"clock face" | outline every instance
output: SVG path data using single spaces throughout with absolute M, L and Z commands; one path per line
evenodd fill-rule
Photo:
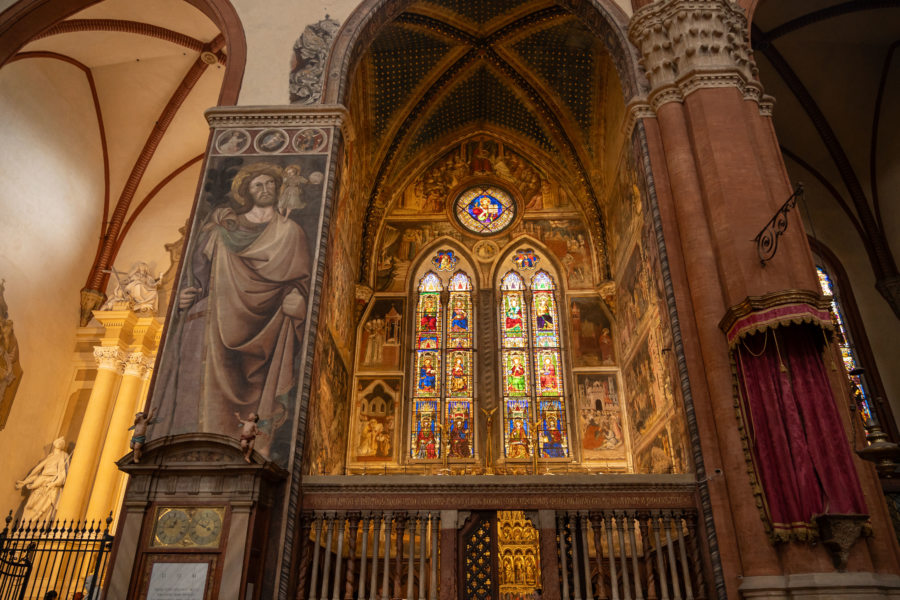
M 158 545 L 169 546 L 178 544 L 185 536 L 191 523 L 190 516 L 182 509 L 175 508 L 168 509 L 159 516 L 157 521 L 155 537 Z
M 199 546 L 205 546 L 216 545 L 221 535 L 223 523 L 221 514 L 218 510 L 209 508 L 202 508 L 195 511 L 189 527 L 189 537 L 193 544 Z

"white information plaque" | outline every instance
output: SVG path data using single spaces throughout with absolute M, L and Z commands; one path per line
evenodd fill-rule
M 209 566 L 208 562 L 190 563 L 178 563 L 156 562 L 152 568 L 147 596 L 147 600 L 203 600 Z

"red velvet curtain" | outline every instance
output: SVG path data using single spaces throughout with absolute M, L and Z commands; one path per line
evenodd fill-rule
M 809 325 L 791 325 L 748 336 L 734 348 L 751 449 L 776 538 L 803 538 L 815 514 L 866 514 L 866 507 L 840 414 L 836 406 L 820 352 L 821 330 Z

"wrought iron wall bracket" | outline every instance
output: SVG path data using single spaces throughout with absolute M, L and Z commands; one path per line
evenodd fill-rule
M 803 187 L 802 183 L 798 183 L 793 193 L 779 209 L 773 217 L 753 240 L 757 246 L 757 252 L 760 259 L 760 264 L 764 267 L 768 261 L 770 261 L 776 253 L 778 245 L 778 238 L 786 231 L 788 224 L 787 216 L 790 210 L 796 206 L 797 202 L 803 195 Z

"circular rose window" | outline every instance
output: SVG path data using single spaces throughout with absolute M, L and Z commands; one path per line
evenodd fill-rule
M 454 204 L 454 211 L 456 218 L 464 228 L 476 234 L 489 235 L 499 233 L 508 227 L 513 221 L 516 215 L 516 205 L 509 193 L 497 187 L 491 186 L 476 186 L 466 190 L 459 195 Z

